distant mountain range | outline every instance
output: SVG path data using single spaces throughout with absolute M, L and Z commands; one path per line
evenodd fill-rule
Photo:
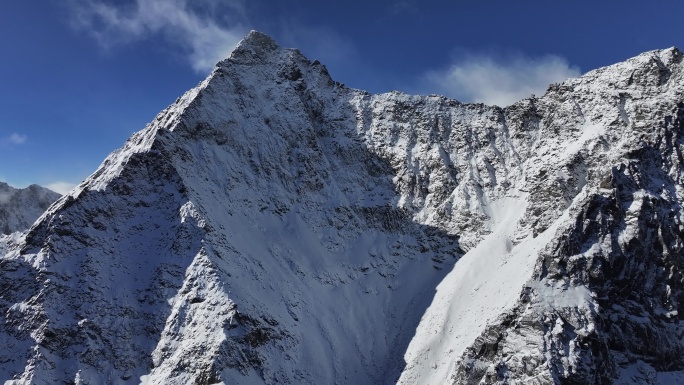
M 0 182 L 0 234 L 7 235 L 17 231 L 27 230 L 49 206 L 57 200 L 61 195 L 51 190 L 34 184 L 22 189 L 18 189 L 11 186 L 4 182 Z

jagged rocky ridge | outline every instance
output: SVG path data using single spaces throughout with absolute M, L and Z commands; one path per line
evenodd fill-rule
M 682 238 L 681 137 L 684 127 L 682 54 L 676 49 L 653 51 L 551 87 L 543 97 L 524 100 L 506 108 L 462 103 L 439 96 L 411 96 L 395 92 L 376 96 L 333 82 L 322 63 L 308 61 L 298 50 L 280 48 L 268 36 L 252 31 L 201 85 L 185 94 L 111 156 L 84 183 L 58 201 L 0 261 L 0 346 L 0 377 L 10 384 L 93 383 L 200 384 L 223 383 L 400 384 L 664 384 L 682 381 Z

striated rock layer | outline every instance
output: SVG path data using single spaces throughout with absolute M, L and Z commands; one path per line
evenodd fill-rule
M 322 63 L 309 61 L 297 50 L 280 48 L 268 36 L 252 31 L 200 86 L 186 93 L 112 155 L 86 181 L 58 201 L 0 260 L 0 347 L 0 378 L 8 384 L 216 384 L 668 384 L 683 380 L 682 277 L 682 135 L 684 131 L 684 76 L 681 53 L 676 49 L 649 52 L 629 60 L 550 87 L 544 97 L 527 99 L 506 108 L 461 103 L 439 96 L 410 96 L 399 93 L 373 95 L 333 82 Z

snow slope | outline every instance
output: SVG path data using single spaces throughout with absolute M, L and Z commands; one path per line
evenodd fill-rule
M 0 377 L 8 384 L 129 384 L 244 384 L 631 383 L 667 384 L 684 368 L 680 327 L 678 305 L 683 300 L 680 136 L 684 122 L 682 54 L 676 49 L 649 52 L 629 60 L 550 87 L 545 96 L 525 100 L 506 108 L 461 103 L 439 96 L 419 97 L 396 92 L 375 95 L 345 87 L 331 79 L 324 66 L 253 31 L 201 84 L 186 93 L 106 159 L 91 177 L 51 207 L 26 235 L 13 241 L 0 261 L 0 346 Z

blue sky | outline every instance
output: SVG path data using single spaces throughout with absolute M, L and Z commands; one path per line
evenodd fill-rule
M 505 105 L 533 93 L 542 94 L 549 83 L 618 62 L 648 50 L 677 46 L 684 49 L 684 28 L 677 18 L 684 10 L 684 3 L 673 0 L 653 1 L 480 1 L 348 0 L 343 2 L 254 0 L 4 0 L 0 2 L 0 179 L 20 188 L 34 182 L 63 192 L 92 173 L 106 156 L 183 93 L 204 78 L 218 59 L 227 56 L 233 46 L 252 28 L 267 33 L 283 46 L 300 48 L 310 59 L 320 59 L 335 79 L 347 85 L 375 92 L 395 90 L 423 94 L 443 94 L 464 101 L 477 101 Z

